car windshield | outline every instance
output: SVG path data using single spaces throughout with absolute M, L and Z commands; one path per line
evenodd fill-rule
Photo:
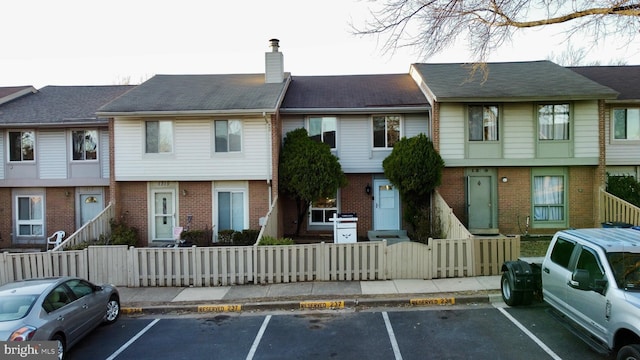
M 7 296 L 0 299 L 0 322 L 5 321 L 10 321 L 20 319 L 26 316 L 33 304 L 37 298 L 37 295 L 13 295 L 11 296 Z
M 630 291 L 640 291 L 640 253 L 618 252 L 608 253 L 607 257 L 613 271 L 618 287 Z

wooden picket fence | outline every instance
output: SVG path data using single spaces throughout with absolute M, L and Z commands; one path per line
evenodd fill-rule
M 267 246 L 250 246 L 167 248 L 141 248 L 121 246 L 90 246 L 85 250 L 43 252 L 39 253 L 0 253 L 0 283 L 37 277 L 68 275 L 82 277 L 97 283 L 111 283 L 119 286 L 146 287 L 193 286 L 197 287 L 222 286 L 241 284 L 264 284 L 315 281 L 356 281 L 402 279 L 424 279 L 489 275 L 500 275 L 500 265 L 504 261 L 516 259 L 519 255 L 519 237 L 494 238 L 431 239 L 428 244 L 405 242 L 389 245 L 384 241 L 361 242 L 349 244 L 322 243 L 301 245 Z

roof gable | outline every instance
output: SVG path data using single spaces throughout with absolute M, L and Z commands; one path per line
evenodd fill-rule
M 570 70 L 548 61 L 487 63 L 488 74 L 485 80 L 483 71 L 479 70 L 472 74 L 470 64 L 455 63 L 447 64 L 413 64 L 412 67 L 417 71 L 425 85 L 437 100 L 441 102 L 462 101 L 515 101 L 606 99 L 617 97 L 617 92 L 582 76 Z
M 265 83 L 265 74 L 233 74 L 229 75 L 156 75 L 131 91 L 106 105 L 101 108 L 99 114 L 118 114 L 125 115 L 129 114 L 176 113 L 231 113 L 241 111 L 252 112 L 275 111 L 279 105 L 285 89 L 288 84 L 288 73 L 284 82 L 280 83 Z

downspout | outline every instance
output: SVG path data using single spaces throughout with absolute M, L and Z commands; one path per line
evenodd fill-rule
M 263 116 L 267 130 L 266 133 L 268 148 L 268 155 L 269 153 L 268 159 L 266 163 L 267 169 L 266 175 L 266 180 L 268 187 L 268 205 L 270 209 L 272 202 L 272 168 L 273 154 L 272 137 L 271 124 L 268 117 L 267 118 L 266 112 L 263 111 Z

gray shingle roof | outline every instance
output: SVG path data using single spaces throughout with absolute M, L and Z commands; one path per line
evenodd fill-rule
M 46 86 L 35 93 L 24 96 L 5 104 L 0 105 L 0 126 L 17 125 L 56 125 L 64 123 L 81 123 L 101 121 L 105 122 L 106 120 L 100 120 L 95 116 L 98 108 L 133 88 L 133 86 L 118 85 L 120 86 Z
M 406 107 L 418 107 L 424 109 L 428 106 L 428 102 L 415 82 L 409 74 L 382 74 L 378 75 L 313 76 L 294 76 L 288 90 L 281 108 L 283 113 L 296 109 L 331 109 L 335 110 L 342 109 L 360 109 Z
M 425 84 L 440 102 L 463 101 L 516 101 L 557 100 L 610 99 L 617 97 L 617 92 L 582 76 L 568 69 L 548 61 L 533 61 L 527 62 L 487 63 L 488 75 L 485 82 L 483 71 L 478 71 L 472 76 L 469 64 L 456 63 L 446 64 L 415 64 L 411 65 L 420 73 Z
M 572 70 L 592 80 L 609 87 L 621 93 L 616 100 L 640 100 L 640 66 L 636 65 L 634 66 L 596 66 L 574 67 L 568 67 Z
M 33 86 L 13 86 L 11 87 L 0 87 L 0 104 L 10 101 L 16 98 L 37 91 Z
M 204 113 L 216 113 L 240 111 L 258 112 L 263 111 L 275 111 L 278 107 L 287 85 L 287 79 L 281 83 L 265 83 L 265 74 L 232 74 L 228 75 L 156 75 L 123 96 L 102 107 L 98 113 L 105 114 L 167 113 L 193 112 Z

